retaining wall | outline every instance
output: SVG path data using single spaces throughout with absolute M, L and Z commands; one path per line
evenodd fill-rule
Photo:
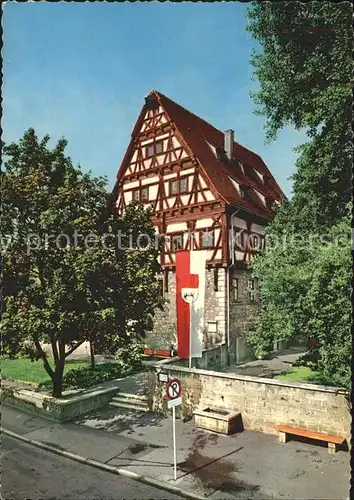
M 152 401 L 152 410 L 166 413 L 165 383 L 159 382 L 158 373 L 165 373 L 170 378 L 178 377 L 182 382 L 182 397 L 181 416 L 185 418 L 191 418 L 194 410 L 212 406 L 241 412 L 244 428 L 250 430 L 272 434 L 276 434 L 276 426 L 281 424 L 290 425 L 314 431 L 342 435 L 350 440 L 350 415 L 349 398 L 345 390 L 311 384 L 298 384 L 270 379 L 195 369 L 190 369 L 169 363 L 163 365 L 150 367 L 149 377 L 150 397 Z
M 88 390 L 82 393 L 60 399 L 55 398 L 49 395 L 25 389 L 16 389 L 4 386 L 1 390 L 1 402 L 7 404 L 34 412 L 51 420 L 58 422 L 63 422 L 70 421 L 94 411 L 107 405 L 112 398 L 120 390 L 116 387 L 113 387 Z

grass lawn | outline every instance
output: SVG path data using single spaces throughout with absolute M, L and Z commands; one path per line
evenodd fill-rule
M 312 371 L 309 367 L 304 366 L 300 366 L 298 367 L 291 367 L 289 371 L 281 374 L 276 377 L 277 379 L 282 380 L 293 381 L 308 382 L 317 372 Z
M 290 368 L 288 372 L 278 375 L 276 378 L 280 380 L 287 381 L 309 383 L 332 386 L 336 386 L 339 384 L 334 381 L 326 377 L 319 372 L 311 370 L 311 368 L 305 366 L 301 366 L 295 367 L 295 366 Z
M 10 380 L 33 384 L 37 386 L 42 383 L 50 382 L 50 378 L 47 374 L 41 360 L 31 362 L 31 360 L 26 358 L 16 359 L 12 360 L 8 359 L 1 359 L 1 370 L 2 378 Z M 68 360 L 65 364 L 65 373 L 71 369 L 75 369 L 89 365 L 89 363 L 85 361 L 75 360 Z M 49 359 L 50 364 L 53 366 L 53 360 Z

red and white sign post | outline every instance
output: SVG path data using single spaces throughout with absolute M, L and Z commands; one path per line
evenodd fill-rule
M 172 408 L 173 414 L 173 438 L 174 460 L 174 480 L 177 481 L 177 456 L 176 441 L 175 418 L 175 407 L 181 405 L 182 396 L 181 398 L 182 391 L 182 387 L 181 382 L 178 378 L 175 378 L 168 381 L 166 388 L 166 393 L 168 401 L 167 404 L 168 408 Z

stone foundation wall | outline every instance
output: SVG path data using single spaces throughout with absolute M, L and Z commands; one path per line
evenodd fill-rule
M 337 434 L 350 438 L 350 411 L 346 392 L 340 389 L 308 384 L 297 384 L 269 379 L 194 369 L 179 367 L 172 364 L 160 365 L 159 371 L 165 373 L 171 378 L 178 377 L 182 383 L 182 402 L 181 413 L 183 417 L 191 417 L 194 410 L 212 406 L 226 409 L 234 412 L 241 411 L 244 429 L 272 434 L 276 434 L 276 426 L 284 424 L 319 432 Z M 151 396 L 154 411 L 166 412 L 165 384 L 158 381 L 156 366 L 151 366 L 149 371 Z
M 226 344 L 222 344 L 208 349 L 203 350 L 201 358 L 192 358 L 192 366 L 193 368 L 213 370 L 221 370 L 229 365 L 228 358 L 228 352 Z M 170 362 L 174 364 L 179 366 L 188 367 L 189 363 L 189 359 L 182 359 L 177 357 L 175 358 L 171 358 Z

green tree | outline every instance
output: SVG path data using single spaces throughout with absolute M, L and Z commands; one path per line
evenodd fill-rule
M 158 269 L 157 256 L 159 250 L 152 245 L 138 246 L 138 236 L 144 234 L 153 241 L 154 231 L 149 212 L 139 205 L 130 205 L 122 217 L 109 208 L 105 179 L 92 177 L 91 173 L 83 173 L 65 154 L 66 140 L 62 140 L 51 150 L 48 145 L 49 135 L 40 141 L 33 129 L 29 129 L 19 142 L 3 146 L 5 161 L 2 182 L 3 236 L 2 240 L 4 305 L 2 327 L 3 351 L 11 357 L 25 350 L 31 357 L 43 359 L 44 368 L 52 379 L 54 396 L 61 397 L 63 373 L 66 358 L 86 340 L 101 349 L 115 350 L 115 346 L 122 345 L 122 338 L 130 342 L 128 324 L 133 320 L 135 337 L 141 339 L 151 326 L 154 310 L 159 304 L 155 274 Z M 47 356 L 43 348 L 43 342 L 51 346 L 53 363 Z
M 259 352 L 270 352 L 274 341 L 285 341 L 299 337 L 307 337 L 316 341 L 318 353 L 315 357 L 317 361 L 314 367 L 338 384 L 349 384 L 350 376 L 351 339 L 350 332 L 351 255 L 350 251 L 351 245 L 350 216 L 330 228 L 327 235 L 313 235 L 312 240 L 289 237 L 283 246 L 283 239 L 276 239 L 265 253 L 256 257 L 253 263 L 253 270 L 261 280 L 260 295 L 263 308 L 256 324 L 255 331 L 249 334 L 249 341 Z
M 267 118 L 266 127 L 268 140 L 275 139 L 278 131 L 285 125 L 289 124 L 308 131 L 309 142 L 299 147 L 300 154 L 294 179 L 292 203 L 292 217 L 297 229 L 327 227 L 345 215 L 347 203 L 351 200 L 351 169 L 352 155 L 351 132 L 353 68 L 352 61 L 352 7 L 350 2 L 270 2 L 262 3 L 252 3 L 248 13 L 250 21 L 248 29 L 261 45 L 263 51 L 254 53 L 251 61 L 260 87 L 253 95 L 257 107 L 255 112 Z
M 351 135 L 352 73 L 352 8 L 350 3 L 310 2 L 267 2 L 252 3 L 249 9 L 249 30 L 261 45 L 262 51 L 253 54 L 252 61 L 259 84 L 259 90 L 253 94 L 257 114 L 267 117 L 266 128 L 268 140 L 274 140 L 282 127 L 289 124 L 307 131 L 308 142 L 298 147 L 299 156 L 293 181 L 293 196 L 278 209 L 274 219 L 267 228 L 268 237 L 275 242 L 266 252 L 255 259 L 252 267 L 260 280 L 260 293 L 263 306 L 256 330 L 249 337 L 249 341 L 258 349 L 269 351 L 275 340 L 287 340 L 300 334 L 310 336 L 318 340 L 318 367 L 327 375 L 349 379 L 350 333 L 350 287 L 351 275 L 349 237 L 351 229 L 349 224 L 352 151 Z

